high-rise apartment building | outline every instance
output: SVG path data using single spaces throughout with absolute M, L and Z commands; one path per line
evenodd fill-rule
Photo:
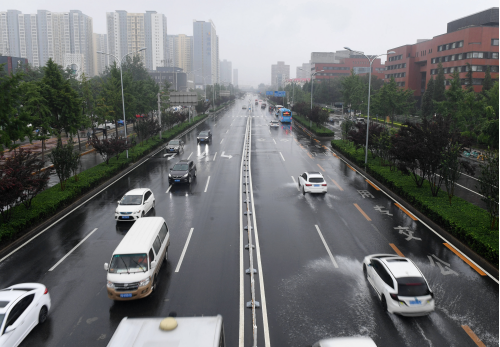
M 237 87 L 238 85 L 238 69 L 233 69 L 233 81 L 232 79 L 233 86 Z
M 101 34 L 93 33 L 94 56 L 94 71 L 93 75 L 99 75 L 103 73 L 109 64 L 109 56 L 105 54 L 100 54 L 96 52 L 109 53 L 108 47 L 108 43 L 107 34 Z
M 158 67 L 165 66 L 168 59 L 168 50 L 167 21 L 166 16 L 153 11 L 148 11 L 145 13 L 128 13 L 122 10 L 106 13 L 107 23 L 108 47 L 111 54 L 115 55 L 120 58 L 129 53 L 136 52 L 145 47 L 147 49 L 138 53 L 148 70 L 154 70 Z
M 173 67 L 177 66 L 176 58 L 177 56 L 177 35 L 167 35 L 167 53 L 166 62 L 164 66 L 169 67 Z
M 230 61 L 224 60 L 220 62 L 220 83 L 224 85 L 228 85 L 232 83 L 232 64 Z
M 296 78 L 302 79 L 306 78 L 310 78 L 311 70 L 311 64 L 309 63 L 303 63 L 302 66 L 297 67 L 296 70 Z
M 271 68 L 271 85 L 277 86 L 279 85 L 283 86 L 283 84 L 285 80 L 290 78 L 290 66 L 285 64 L 283 61 L 278 61 L 277 64 L 273 64 Z
M 219 82 L 219 44 L 214 23 L 210 20 L 207 22 L 193 20 L 193 70 L 196 70 L 197 72 L 194 78 L 196 85 L 203 85 L 217 83 Z
M 175 49 L 176 56 L 175 60 L 177 64 L 176 67 L 182 68 L 185 72 L 189 72 L 193 70 L 193 37 L 182 34 L 178 34 L 176 41 L 176 51 Z
M 15 9 L 0 13 L 0 54 L 7 55 L 28 59 L 29 64 L 36 66 L 44 66 L 50 58 L 63 67 L 71 67 L 79 73 L 85 73 L 92 76 L 94 72 L 93 43 L 92 33 L 93 29 L 93 19 L 77 10 L 58 13 L 42 10 L 37 11 L 37 14 L 23 14 Z

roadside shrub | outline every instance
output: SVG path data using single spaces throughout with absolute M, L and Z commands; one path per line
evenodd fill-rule
M 309 120 L 302 116 L 297 114 L 298 113 L 294 113 L 291 118 L 304 126 L 309 130 L 318 136 L 321 136 L 330 137 L 334 136 L 334 132 L 329 129 L 322 126 L 318 127 L 313 121 L 312 126 L 311 128 L 309 125 Z

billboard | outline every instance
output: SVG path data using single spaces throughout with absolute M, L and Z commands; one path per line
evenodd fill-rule
M 266 96 L 273 96 L 274 95 L 273 91 L 266 91 Z
M 195 105 L 198 103 L 198 99 L 197 94 L 196 92 L 171 92 L 170 95 L 170 103 L 173 105 L 184 105 L 186 106 Z
M 285 97 L 286 95 L 286 91 L 275 91 L 274 94 L 275 97 Z

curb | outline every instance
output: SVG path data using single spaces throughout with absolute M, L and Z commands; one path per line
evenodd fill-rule
M 415 208 L 403 198 L 393 192 L 383 184 L 373 177 L 363 169 L 348 159 L 336 149 L 330 148 L 334 153 L 365 176 L 371 181 L 381 188 L 386 193 L 401 204 L 405 208 L 420 219 L 429 226 L 437 233 L 448 240 L 455 248 L 459 250 L 485 270 L 489 272 L 494 278 L 499 279 L 499 270 L 493 265 L 472 250 L 461 241 L 434 222 Z
M 117 173 L 112 177 L 92 189 L 78 198 L 69 205 L 61 209 L 54 215 L 23 232 L 19 232 L 20 237 L 0 248 L 0 258 L 4 256 L 22 244 L 48 227 L 69 212 L 74 209 L 84 201 L 91 198 L 101 190 L 121 177 L 125 176 L 136 168 L 141 165 L 164 148 L 164 140 L 159 146 L 159 148 L 153 150 L 138 161 L 134 163 L 130 163 L 128 167 Z M 192 126 L 176 137 L 182 136 L 207 120 L 208 116 Z

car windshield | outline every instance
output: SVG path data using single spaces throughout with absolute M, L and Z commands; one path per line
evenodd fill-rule
M 316 183 L 320 183 L 324 181 L 323 178 L 319 177 L 310 177 L 309 180 L 309 182 Z
M 208 132 L 202 132 L 198 135 L 203 136 L 207 136 L 208 134 Z
M 398 296 L 407 296 L 411 297 L 429 295 L 430 292 L 425 281 L 422 277 L 406 277 L 402 278 L 397 278 L 398 288 Z
M 173 140 L 169 142 L 169 145 L 179 145 L 179 140 Z
M 173 171 L 187 171 L 188 169 L 188 164 L 176 164 L 175 166 L 174 164 Z
M 120 205 L 140 205 L 142 202 L 142 195 L 125 195 L 120 202 Z
M 125 273 L 129 273 L 146 272 L 148 269 L 148 259 L 146 254 L 119 254 L 112 257 L 111 263 L 109 267 L 109 272 L 118 274 Z

